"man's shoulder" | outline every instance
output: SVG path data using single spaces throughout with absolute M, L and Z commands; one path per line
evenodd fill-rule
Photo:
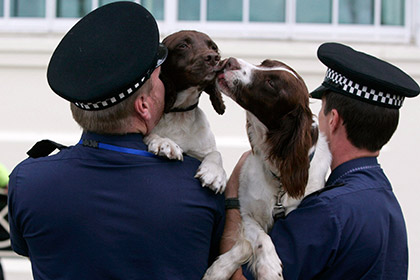
M 392 191 L 389 181 L 386 178 L 380 179 L 369 178 L 364 175 L 354 174 L 333 184 L 328 185 L 305 198 L 302 203 L 302 206 L 307 205 L 321 204 L 333 208 L 339 207 L 340 208 L 352 207 L 356 204 L 364 203 L 368 206 L 372 199 L 383 196 L 383 194 Z
M 66 148 L 53 153 L 52 154 L 38 157 L 29 157 L 23 160 L 19 163 L 16 165 L 15 169 L 20 169 L 31 168 L 35 166 L 41 166 L 45 165 L 47 166 L 52 163 L 59 160 L 65 159 L 65 157 L 71 157 L 71 151 L 73 150 L 74 146 L 69 146 L 71 147 L 66 147 Z

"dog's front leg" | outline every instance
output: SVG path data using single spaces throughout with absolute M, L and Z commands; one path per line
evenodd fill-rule
M 170 159 L 181 160 L 182 162 L 183 158 L 183 151 L 175 142 L 168 138 L 163 138 L 156 134 L 152 133 L 144 138 L 144 141 L 147 146 L 148 144 L 148 151 L 157 155 L 166 157 Z
M 282 271 L 282 264 L 280 259 L 277 254 L 273 243 L 271 239 L 258 222 L 251 216 L 246 214 L 242 215 L 243 219 L 244 231 L 246 238 L 249 240 L 253 247 L 253 258 L 251 261 L 251 266 L 254 273 L 257 279 L 262 280 L 283 280 Z
M 201 164 L 198 169 L 195 177 L 200 179 L 202 185 L 208 187 L 217 193 L 221 193 L 225 190 L 227 179 L 225 171 L 223 167 L 222 158 L 220 152 L 216 151 L 212 151 L 206 155 L 203 159 Z
M 255 262 L 257 277 L 257 279 L 262 280 L 283 280 L 282 269 L 282 264 L 277 254 L 273 243 L 271 239 L 265 232 L 261 232 L 257 239 L 256 247 L 254 248 Z

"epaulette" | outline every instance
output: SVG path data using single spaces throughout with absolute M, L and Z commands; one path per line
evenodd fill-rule
M 318 190 L 319 191 L 316 191 L 310 194 L 303 199 L 304 201 L 307 198 L 320 195 L 320 194 L 335 188 L 340 187 L 346 184 L 342 183 L 338 183 L 336 184 L 330 185 Z
M 60 150 L 64 149 L 68 147 L 50 140 L 45 139 L 38 142 L 27 152 L 27 155 L 32 158 L 36 158 L 43 157 L 50 155 L 53 151 L 57 149 Z

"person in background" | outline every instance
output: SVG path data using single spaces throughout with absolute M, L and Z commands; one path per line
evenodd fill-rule
M 1 163 L 0 164 L 0 190 L 2 190 L 2 193 L 6 193 L 7 195 L 7 191 L 9 179 L 9 172 L 7 168 Z
M 47 72 L 48 82 L 54 92 L 71 103 L 73 118 L 84 129 L 80 142 L 72 147 L 63 147 L 50 141 L 42 141 L 31 150 L 32 157 L 17 165 L 10 176 L 9 195 L 9 218 L 13 251 L 31 259 L 33 279 L 200 279 L 216 256 L 224 223 L 224 195 L 215 195 L 209 188 L 202 188 L 200 182 L 194 176 L 200 162 L 186 155 L 183 162 L 167 160 L 148 153 L 142 137 L 151 132 L 162 116 L 164 105 L 164 85 L 159 78 L 160 66 L 166 58 L 167 50 L 159 41 L 159 32 L 155 19 L 145 8 L 133 2 L 117 2 L 101 7 L 81 19 L 64 37 L 52 55 Z M 44 150 L 51 151 L 55 147 L 62 149 L 56 155 L 44 156 Z
M 418 96 L 420 89 L 418 84 L 409 76 L 398 68 L 382 60 L 338 43 L 325 43 L 318 48 L 318 57 L 328 68 L 325 79 L 321 86 L 311 93 L 312 98 L 322 99 L 322 107 L 319 113 L 319 129 L 326 135 L 332 155 L 331 173 L 323 189 L 305 197 L 297 209 L 275 222 L 270 234 L 278 255 L 283 263 L 284 279 L 408 279 L 408 252 L 406 227 L 402 211 L 390 183 L 378 162 L 378 157 L 381 149 L 391 138 L 397 127 L 399 118 L 399 111 L 405 98 Z M 244 154 L 233 171 L 225 193 L 226 198 L 233 198 L 238 196 L 238 176 L 246 155 Z M 235 225 L 240 221 L 239 209 L 231 209 L 226 212 L 227 223 L 224 235 L 230 236 L 236 229 Z M 238 270 L 232 279 L 253 279 L 251 273 L 245 269 Z M 224 252 L 231 246 L 229 242 L 223 242 L 222 247 Z

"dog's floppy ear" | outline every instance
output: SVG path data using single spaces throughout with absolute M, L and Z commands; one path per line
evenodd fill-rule
M 309 173 L 309 157 L 308 153 L 312 143 L 311 130 L 312 118 L 312 114 L 308 106 L 300 106 L 284 116 L 281 123 L 281 127 L 267 133 L 267 140 L 271 148 L 269 155 L 269 159 L 275 163 L 280 173 L 281 182 L 283 187 L 289 196 L 296 198 L 302 197 L 304 195 Z
M 161 72 L 159 77 L 163 83 L 165 88 L 165 100 L 164 113 L 168 113 L 175 103 L 177 97 L 176 92 L 175 85 L 169 74 L 168 70 L 170 62 L 171 51 L 173 47 L 170 45 L 172 44 L 175 37 L 171 34 L 163 39 L 162 43 L 168 48 L 168 56 L 166 60 L 162 65 L 161 68 Z
M 221 115 L 224 114 L 225 110 L 225 105 L 222 97 L 222 93 L 218 90 L 216 83 L 216 80 L 212 82 L 213 83 L 209 85 L 203 90 L 209 94 L 210 100 L 216 112 Z M 217 65 L 216 66 L 216 72 L 218 72 L 222 71 L 226 64 L 228 60 L 229 59 L 226 59 L 219 61 Z
M 213 107 L 217 113 L 221 115 L 224 114 L 225 110 L 225 105 L 222 96 L 221 92 L 218 90 L 215 84 L 216 83 L 213 83 L 205 88 L 204 91 L 209 94 L 210 100 L 212 104 Z
M 168 113 L 175 103 L 176 99 L 176 95 L 175 86 L 172 80 L 163 72 L 161 72 L 159 77 L 163 83 L 165 88 L 165 98 L 164 113 Z

